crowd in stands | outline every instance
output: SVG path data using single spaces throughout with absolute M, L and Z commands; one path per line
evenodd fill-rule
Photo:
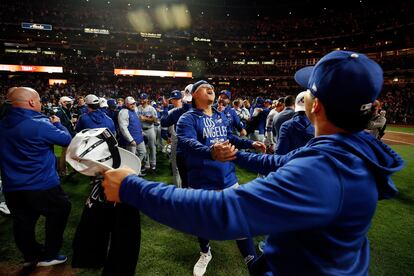
M 39 92 L 41 98 L 57 107 L 59 98 L 63 96 L 70 96 L 75 99 L 79 96 L 84 96 L 90 94 L 94 94 L 99 97 L 114 98 L 124 98 L 129 95 L 137 97 L 142 93 L 147 93 L 152 101 L 156 101 L 162 96 L 168 97 L 169 93 L 174 89 L 183 90 L 189 81 L 185 80 L 176 80 L 161 82 L 155 79 L 145 80 L 118 78 L 96 78 L 92 79 L 79 77 L 71 79 L 67 84 L 62 84 L 48 85 L 47 80 L 33 77 L 18 78 L 0 81 L 0 89 L 2 92 L 0 96 L 0 102 L 4 101 L 5 94 L 8 88 L 15 86 L 27 86 L 32 87 Z M 385 85 L 379 99 L 382 104 L 382 109 L 386 111 L 387 122 L 394 124 L 414 124 L 414 84 L 408 84 L 404 86 L 400 85 Z M 233 98 L 240 98 L 249 100 L 251 103 L 257 97 L 267 98 L 273 100 L 289 95 L 295 95 L 301 91 L 299 87 L 295 85 L 278 86 L 271 82 L 260 81 L 254 82 L 244 82 L 236 81 L 229 84 L 218 84 L 215 88 L 217 92 L 223 89 L 231 90 Z
M 241 41 L 245 40 L 252 41 L 271 40 L 276 41 L 285 40 L 308 39 L 316 38 L 313 30 L 318 29 L 318 37 L 333 37 L 363 33 L 372 33 L 389 28 L 396 28 L 414 21 L 412 10 L 408 4 L 395 5 L 391 3 L 382 7 L 374 8 L 360 2 L 361 8 L 350 12 L 346 9 L 332 8 L 323 8 L 317 13 L 308 15 L 304 17 L 293 11 L 279 19 L 260 16 L 256 19 L 235 18 L 231 11 L 224 15 L 205 12 L 199 14 L 198 11 L 189 9 L 192 21 L 191 28 L 180 30 L 168 30 L 169 34 L 205 37 L 212 39 L 221 39 Z M 137 7 L 126 6 L 122 8 L 114 5 L 98 5 L 86 2 L 81 2 L 77 5 L 62 1 L 53 1 L 53 7 L 46 1 L 21 1 L 11 4 L 7 1 L 1 3 L 0 17 L 4 23 L 37 22 L 41 17 L 41 21 L 58 27 L 82 29 L 86 27 L 107 29 L 114 31 L 133 32 L 134 30 L 126 19 L 128 13 L 140 8 L 147 8 L 147 6 Z M 162 29 L 155 20 L 153 32 L 162 32 Z M 121 16 L 111 16 L 115 13 Z M 152 10 L 146 10 L 151 14 Z

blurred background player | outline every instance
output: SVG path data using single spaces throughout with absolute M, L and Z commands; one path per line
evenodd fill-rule
M 145 142 L 147 145 L 147 154 L 144 162 L 144 166 L 143 166 L 145 170 L 151 169 L 152 171 L 156 171 L 156 134 L 154 124 L 158 121 L 158 117 L 157 112 L 154 107 L 149 104 L 148 94 L 144 93 L 140 93 L 140 104 L 137 108 L 136 112 L 141 122 L 143 135 L 145 138 Z
M 278 138 L 275 154 L 279 155 L 283 155 L 303 146 L 310 140 L 315 136 L 314 128 L 305 113 L 305 103 L 304 99 L 307 92 L 305 91 L 298 94 L 295 100 L 295 112 L 292 118 L 283 123 L 280 128 Z
M 119 138 L 120 145 L 124 147 L 129 151 L 135 154 L 143 161 L 146 155 L 146 149 L 143 136 L 141 122 L 136 112 L 136 100 L 130 96 L 125 98 L 125 104 L 123 108 L 119 111 L 118 117 L 118 121 L 120 133 L 120 140 Z

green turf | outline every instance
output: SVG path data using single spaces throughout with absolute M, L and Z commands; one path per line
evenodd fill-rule
M 401 127 L 391 126 L 387 126 L 386 131 L 394 131 L 398 132 L 413 133 L 414 135 L 414 127 Z
M 413 275 L 414 255 L 413 251 L 414 245 L 414 192 L 413 188 L 414 180 L 414 146 L 393 146 L 406 160 L 406 166 L 404 170 L 396 174 L 393 178 L 401 193 L 395 199 L 380 202 L 369 235 L 371 246 L 371 257 L 370 275 Z M 196 238 L 176 231 L 168 227 L 159 224 L 142 215 L 142 246 L 136 275 L 191 275 L 193 266 L 198 257 L 198 244 Z M 72 239 L 80 216 L 85 199 L 89 191 L 88 178 L 77 174 L 72 177 L 63 181 L 62 186 L 69 195 L 72 203 L 72 209 L 65 235 L 65 239 L 62 251 L 70 256 Z M 209 266 L 207 275 L 248 275 L 234 241 L 218 242 L 212 241 L 213 259 Z M 21 263 L 21 257 L 13 242 L 11 220 L 5 216 L 0 216 L 0 262 L 1 268 L 8 264 L 13 265 Z M 172 179 L 166 158 L 160 157 L 158 164 L 159 171 L 155 174 L 148 174 L 147 179 L 171 183 Z M 237 168 L 237 173 L 240 183 L 244 183 L 254 178 L 256 175 Z M 84 269 L 78 269 L 76 275 L 100 275 L 100 270 Z M 39 239 L 43 238 L 44 220 L 40 220 L 37 229 L 37 235 Z M 56 152 L 61 152 L 57 147 Z

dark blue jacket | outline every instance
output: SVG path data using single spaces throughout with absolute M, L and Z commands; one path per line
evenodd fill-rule
M 389 176 L 403 168 L 403 159 L 389 147 L 367 133 L 361 132 L 353 134 L 338 134 L 322 136 L 312 139 L 307 145 L 286 155 L 259 155 L 238 151 L 236 163 L 250 170 L 267 176 L 263 178 L 258 178 L 236 189 L 227 189 L 221 192 L 200 190 L 181 189 L 171 185 L 147 181 L 134 175 L 127 176 L 120 186 L 120 201 L 133 205 L 145 214 L 157 221 L 189 234 L 213 240 L 230 240 L 261 235 L 269 235 L 263 255 L 271 270 L 265 275 L 368 275 L 370 259 L 370 249 L 367 236 L 376 207 L 378 199 L 390 198 L 398 192 Z M 213 173 L 206 169 L 206 173 Z
M 305 114 L 296 113 L 293 118 L 283 123 L 280 128 L 279 133 L 278 140 L 276 144 L 276 149 L 275 154 L 282 155 L 286 154 L 291 151 L 298 148 L 303 146 L 310 140 L 314 137 L 314 128 L 309 120 Z
M 266 109 L 263 105 L 258 105 L 251 108 L 250 113 L 251 121 L 254 122 L 254 130 L 258 130 L 259 132 L 259 134 L 264 134 L 266 130 L 266 120 L 268 115 L 270 111 L 267 107 Z M 257 115 L 258 116 L 253 117 L 254 111 L 256 108 L 260 108 L 264 110 Z
M 22 190 L 45 190 L 53 187 L 59 185 L 59 178 L 56 169 L 56 159 L 53 145 L 57 145 L 65 147 L 69 145 L 71 137 L 68 131 L 62 124 L 58 123 L 52 124 L 48 118 L 39 112 L 21 108 L 11 108 L 6 116 L 0 122 L 0 166 L 4 192 L 8 192 Z
M 181 115 L 188 111 L 190 108 L 191 110 L 191 104 L 185 103 L 184 102 L 182 107 L 169 109 L 169 106 L 168 108 L 164 108 L 162 114 L 161 112 L 161 116 L 160 123 L 161 123 L 162 131 L 161 136 L 162 134 L 163 139 L 167 140 L 168 138 L 168 129 L 166 132 L 165 128 L 169 128 L 170 126 L 174 126 L 176 129 L 176 125 Z M 177 154 L 181 153 L 177 148 Z
M 278 140 L 279 131 L 282 124 L 293 117 L 294 113 L 295 113 L 293 109 L 289 107 L 286 107 L 286 108 L 274 117 L 272 124 L 272 130 L 275 144 Z
M 211 117 L 205 114 L 200 110 L 196 109 L 192 109 L 181 116 L 177 124 L 177 131 L 178 143 L 177 147 L 185 157 L 185 163 L 187 172 L 189 187 L 197 189 L 204 189 L 215 190 L 224 189 L 233 185 L 238 182 L 235 170 L 235 165 L 231 162 L 222 162 L 216 161 L 211 158 L 211 147 L 214 143 L 228 140 L 239 149 L 252 148 L 252 141 L 238 138 L 232 134 L 231 128 L 227 121 L 226 116 L 214 109 Z
M 75 129 L 77 133 L 84 129 L 95 128 L 108 128 L 115 136 L 116 132 L 116 131 L 114 123 L 111 118 L 110 118 L 101 110 L 99 109 L 92 112 L 85 114 L 80 117 Z

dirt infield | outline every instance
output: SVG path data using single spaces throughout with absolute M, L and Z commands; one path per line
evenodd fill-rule
M 386 131 L 386 132 L 383 138 L 382 137 L 382 141 L 390 145 L 413 145 L 414 147 L 414 134 L 400 132 L 390 131 Z

